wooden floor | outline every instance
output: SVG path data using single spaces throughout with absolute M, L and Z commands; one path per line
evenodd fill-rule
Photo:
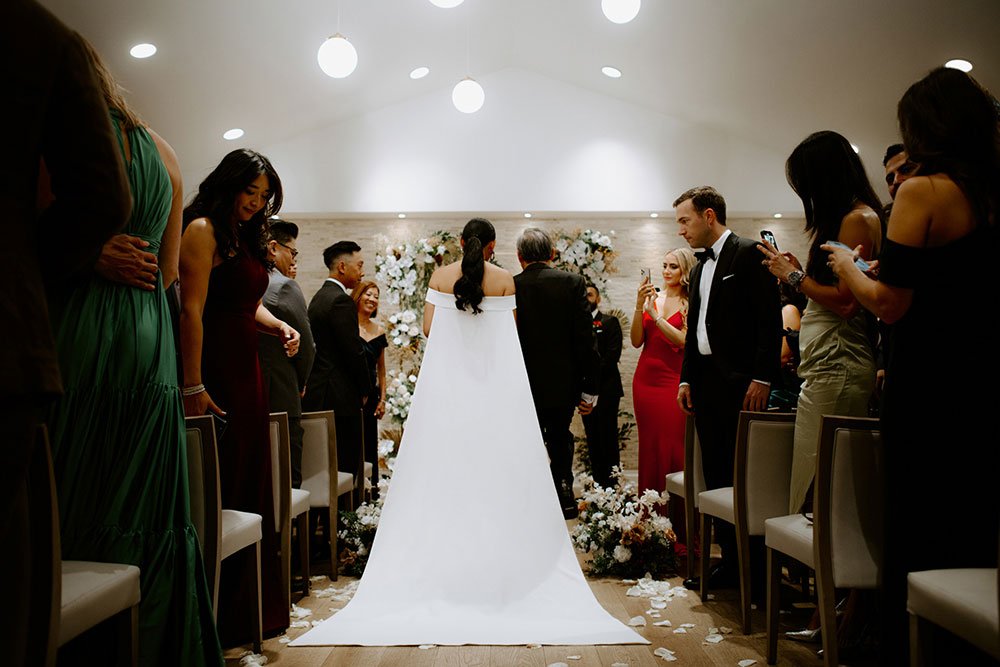
M 652 642 L 647 646 L 546 646 L 539 648 L 520 646 L 474 646 L 421 648 L 413 647 L 289 647 L 286 642 L 306 632 L 307 628 L 292 628 L 284 636 L 266 640 L 263 649 L 268 665 L 287 667 L 320 667 L 349 666 L 387 667 L 402 666 L 440 667 L 505 666 L 542 667 L 563 663 L 569 667 L 636 667 L 664 664 L 653 652 L 662 646 L 675 652 L 677 665 L 734 666 L 745 660 L 756 660 L 759 667 L 766 664 L 765 619 L 763 605 L 753 612 L 753 635 L 741 635 L 737 591 L 721 591 L 704 605 L 694 591 L 686 597 L 674 597 L 656 619 L 644 613 L 651 608 L 648 599 L 625 596 L 629 586 L 614 578 L 591 579 L 590 583 L 596 598 L 612 615 L 626 623 L 633 617 L 644 616 L 648 625 L 634 629 Z M 817 646 L 788 641 L 779 640 L 779 665 L 822 665 L 816 654 Z M 303 621 L 325 620 L 346 603 L 314 595 L 295 602 L 299 606 L 313 610 Z M 782 631 L 800 629 L 809 620 L 812 610 L 803 606 L 782 615 Z M 312 582 L 312 591 L 346 587 L 353 579 L 341 576 L 336 584 L 325 578 Z M 720 628 L 724 626 L 734 629 L 721 643 L 713 644 L 704 641 L 710 627 Z M 227 667 L 240 665 L 240 658 L 250 647 L 246 646 L 225 651 Z M 686 623 L 695 624 L 682 634 L 672 632 Z M 672 627 L 655 627 L 652 622 L 671 620 Z M 682 577 L 670 578 L 672 585 L 681 585 Z M 782 594 L 794 599 L 794 592 L 787 588 Z

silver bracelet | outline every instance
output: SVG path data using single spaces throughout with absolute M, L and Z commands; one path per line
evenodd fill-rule
M 188 397 L 196 395 L 205 391 L 205 387 L 202 383 L 188 387 L 183 387 L 181 390 L 183 397 Z

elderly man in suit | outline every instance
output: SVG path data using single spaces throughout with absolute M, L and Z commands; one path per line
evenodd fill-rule
M 674 203 L 681 236 L 696 250 L 699 262 L 691 272 L 688 326 L 677 401 L 682 411 L 695 416 L 696 428 L 702 446 L 705 481 L 708 489 L 732 486 L 738 414 L 742 410 L 765 411 L 771 382 L 778 374 L 782 330 L 777 283 L 762 264 L 756 241 L 738 237 L 726 227 L 726 202 L 714 188 L 702 186 L 684 192 Z M 735 535 L 732 524 L 716 521 L 715 532 L 723 553 L 723 562 L 711 572 L 710 586 L 729 587 L 737 582 Z M 684 581 L 687 587 L 696 588 L 700 582 L 693 578 Z
M 570 429 L 574 409 L 579 408 L 581 414 L 589 414 L 597 402 L 600 360 L 596 349 L 594 333 L 583 276 L 551 268 L 549 263 L 555 256 L 550 236 L 540 229 L 529 228 L 517 239 L 517 255 L 523 271 L 515 277 L 518 333 L 533 399 L 544 441 L 549 454 L 551 472 L 566 519 L 578 515 L 572 488 L 573 437 Z
M 289 358 L 279 337 L 258 334 L 258 349 L 262 372 L 271 412 L 288 412 L 292 486 L 299 489 L 301 483 L 301 464 L 303 431 L 301 425 L 301 398 L 314 361 L 315 349 L 310 328 L 307 305 L 300 287 L 288 274 L 297 255 L 296 242 L 298 231 L 297 225 L 281 220 L 271 220 L 268 232 L 268 256 L 275 264 L 269 275 L 269 284 L 262 300 L 265 307 L 278 318 L 287 323 L 300 333 L 301 341 L 297 354 Z
M 0 70 L 3 76 L 6 108 L 12 111 L 7 124 L 0 167 L 0 209 L 4 242 L 0 247 L 0 259 L 12 277 L 0 285 L 0 480 L 0 538 L 5 546 L 0 562 L 0 587 L 5 603 L 0 619 L 12 638 L 3 661 L 8 664 L 41 664 L 44 659 L 44 643 L 32 629 L 48 626 L 48 600 L 39 600 L 39 568 L 31 569 L 37 555 L 30 553 L 26 483 L 28 466 L 43 410 L 50 400 L 63 391 L 48 309 L 51 298 L 76 275 L 93 267 L 104 243 L 125 225 L 131 206 L 129 187 L 104 98 L 81 38 L 38 4 L 29 0 L 10 0 L 0 10 Z M 39 191 L 50 189 L 53 199 L 41 213 Z M 50 181 L 50 188 L 39 187 L 43 164 Z
M 600 310 L 601 299 L 599 290 L 591 283 L 587 283 L 586 290 L 600 361 L 600 380 L 599 393 L 601 400 L 591 413 L 583 416 L 583 420 L 593 476 L 596 482 L 607 489 L 614 483 L 611 473 L 612 468 L 620 465 L 618 416 L 620 401 L 624 393 L 618 365 L 621 356 L 623 339 L 621 324 L 617 318 Z
M 334 410 L 339 470 L 353 474 L 357 480 L 362 472 L 363 437 L 361 408 L 372 390 L 369 371 L 360 336 L 356 305 L 349 293 L 364 277 L 361 247 L 352 241 L 341 241 L 325 248 L 323 256 L 330 275 L 310 303 L 308 311 L 312 334 L 316 347 L 316 355 L 303 400 L 303 410 Z

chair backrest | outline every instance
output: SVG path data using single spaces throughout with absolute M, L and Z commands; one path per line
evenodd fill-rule
M 291 489 L 290 438 L 287 412 L 270 413 L 269 420 L 270 448 L 271 458 L 272 487 L 274 506 L 275 531 L 280 534 L 286 523 L 290 523 Z
M 763 535 L 765 519 L 787 514 L 794 434 L 795 417 L 794 413 L 758 412 L 742 411 L 739 416 L 736 447 L 734 477 L 735 513 L 738 525 L 743 520 L 750 535 Z
M 825 415 L 822 419 L 818 446 L 816 484 L 814 496 L 814 546 L 817 569 L 823 568 L 832 575 L 833 585 L 838 588 L 874 588 L 877 584 L 877 564 L 881 551 L 882 489 L 876 461 L 880 444 L 879 423 L 878 419 L 833 416 Z
M 212 416 L 186 417 L 186 441 L 191 519 L 199 538 L 207 577 L 214 608 L 217 602 L 221 546 L 221 497 L 215 432 Z
M 304 412 L 301 417 L 300 424 L 303 430 L 302 481 L 301 488 L 310 492 L 310 503 L 312 507 L 337 507 L 337 489 L 338 469 L 336 432 L 333 410 L 320 412 Z
M 26 496 L 16 493 L 14 511 L 9 520 L 9 529 L 16 536 L 23 532 L 14 528 L 19 521 L 27 524 L 31 562 L 29 587 L 31 596 L 28 609 L 19 612 L 28 613 L 25 664 L 52 666 L 56 664 L 60 623 L 62 590 L 62 566 L 58 506 L 51 455 L 46 427 L 42 425 L 36 430 L 36 439 L 27 473 Z

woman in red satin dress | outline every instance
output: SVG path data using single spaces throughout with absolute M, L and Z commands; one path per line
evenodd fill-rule
M 665 475 L 683 469 L 685 417 L 676 403 L 684 345 L 688 299 L 688 276 L 695 262 L 694 254 L 688 247 L 669 251 L 665 256 L 662 268 L 663 287 L 659 291 L 647 277 L 640 284 L 637 295 L 636 309 L 631 325 L 630 336 L 633 347 L 643 348 L 633 378 L 633 400 L 639 440 L 639 490 L 653 489 L 662 493 L 665 487 Z

